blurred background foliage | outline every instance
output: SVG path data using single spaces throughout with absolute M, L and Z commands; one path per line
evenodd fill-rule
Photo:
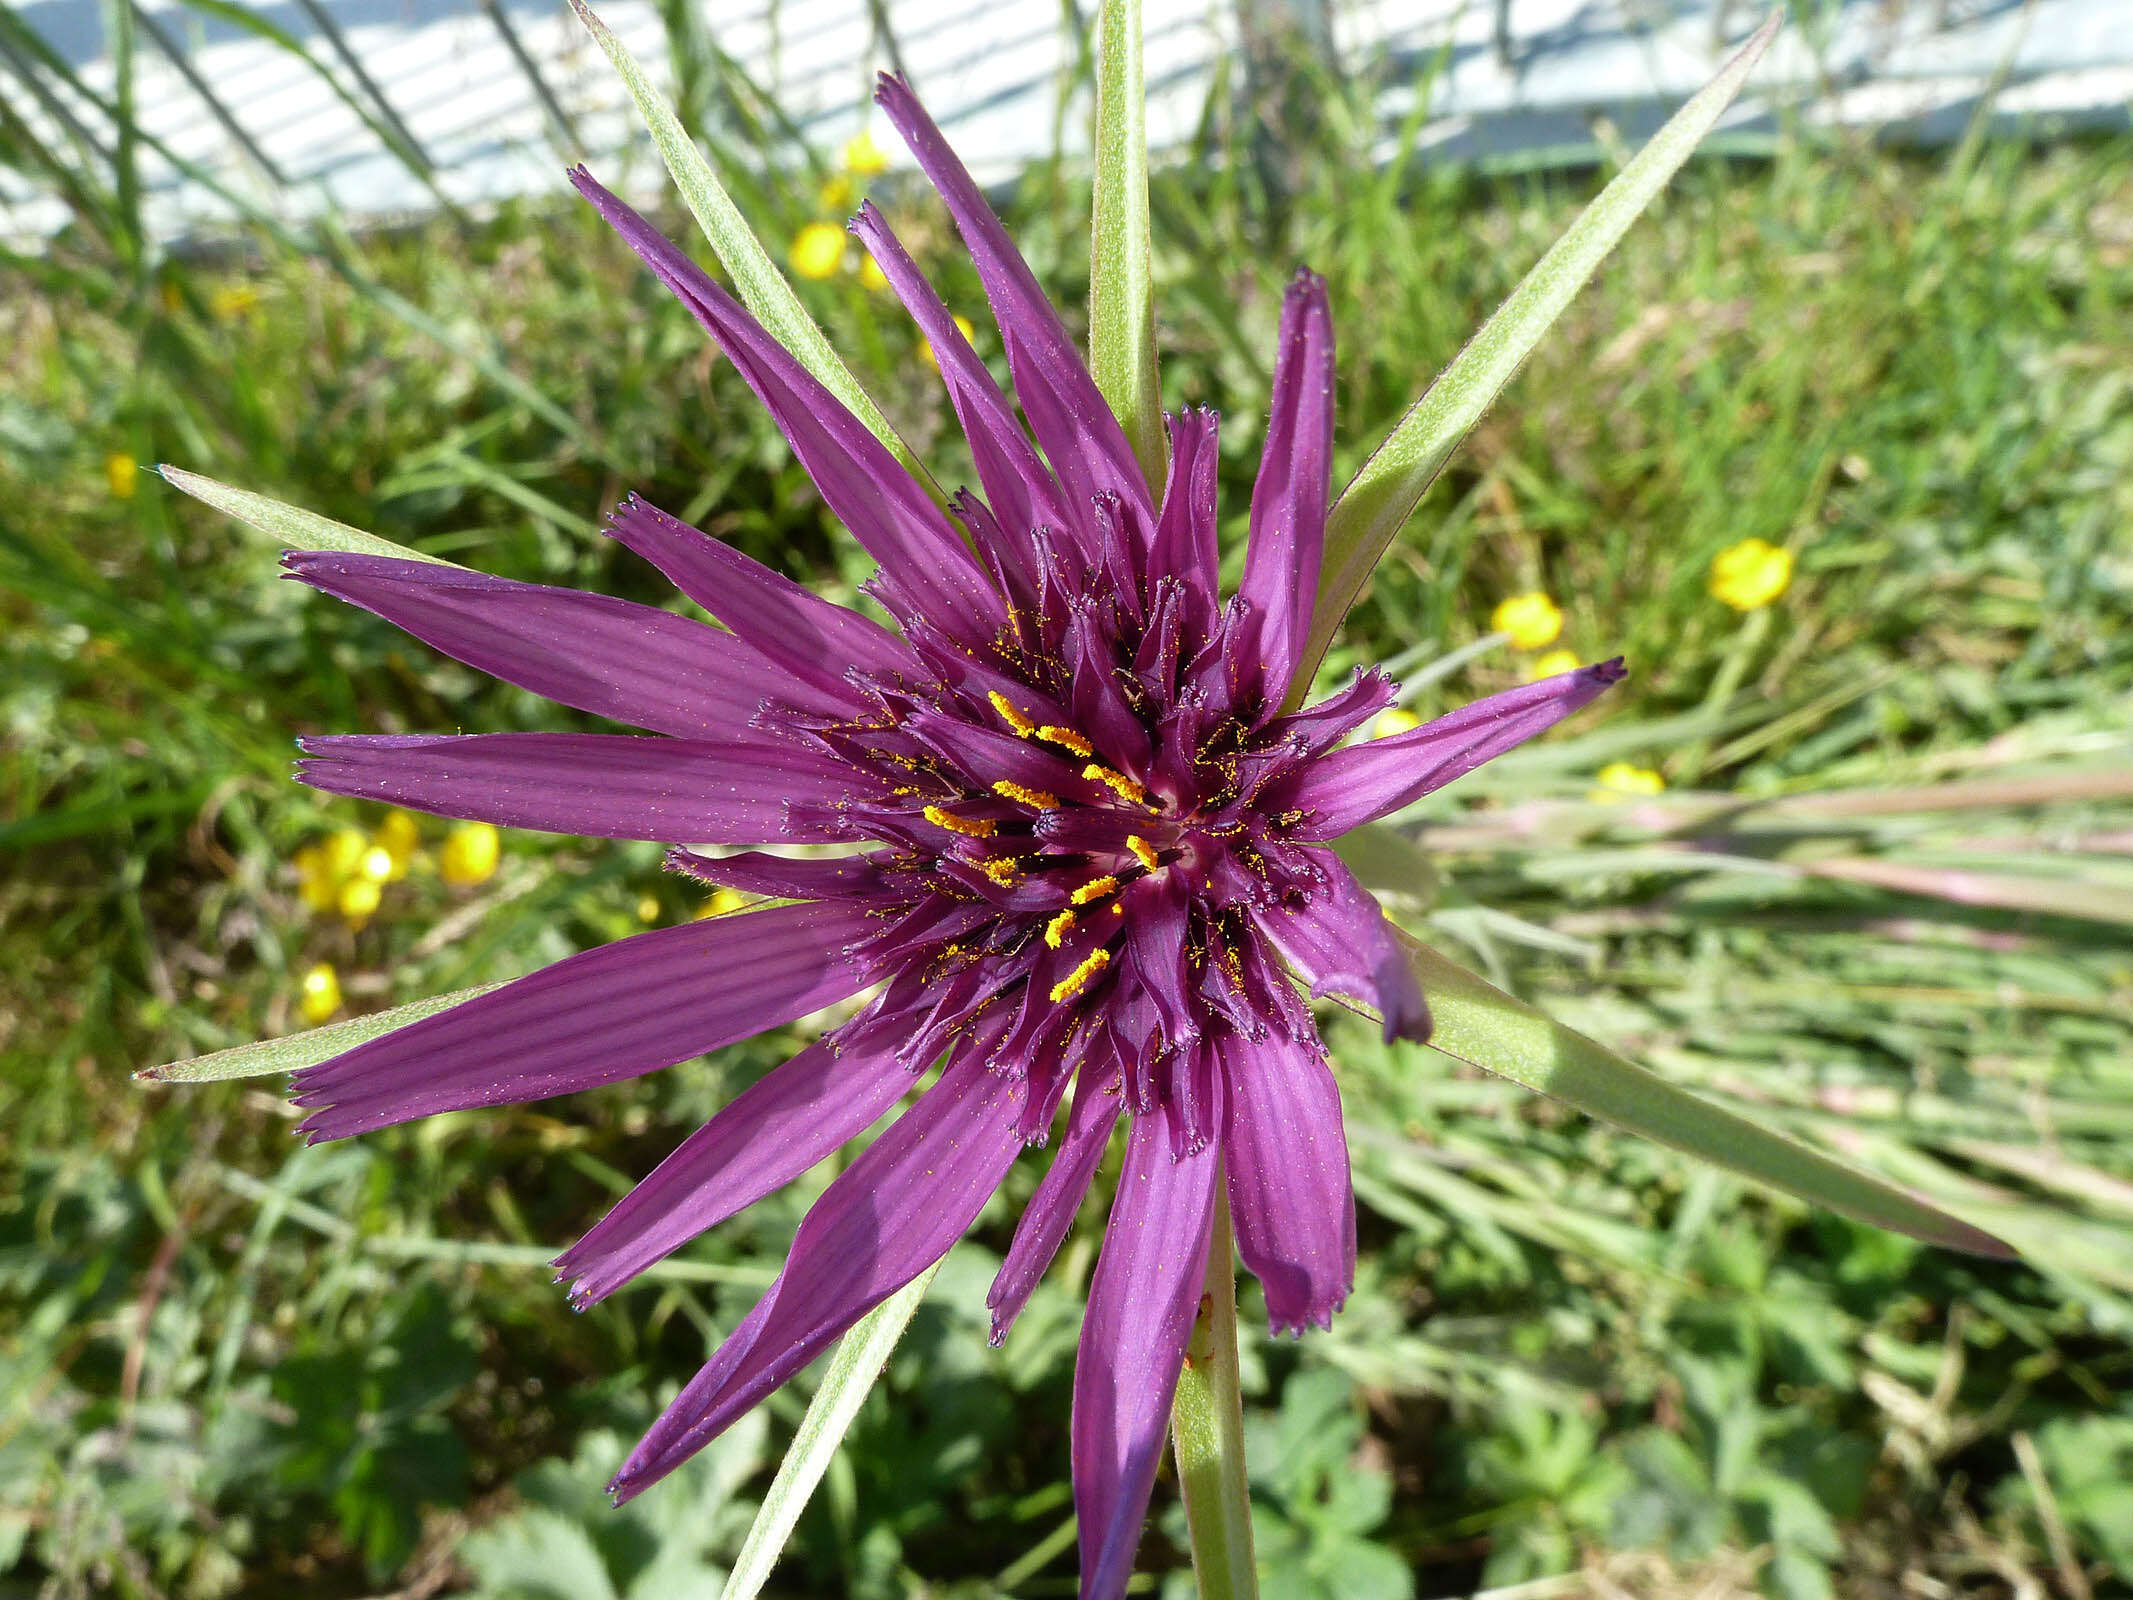
M 1540 657 L 1491 633 L 1499 601 L 1540 591 L 1565 614 L 1557 649 L 1630 656 L 1635 676 L 1602 712 L 1464 782 L 1365 842 L 1365 868 L 1403 920 L 1574 1024 L 1704 1091 L 1913 1184 L 2024 1247 L 2024 1264 L 1978 1263 L 1813 1214 L 1329 1015 L 1348 1106 L 1364 1251 L 1358 1292 L 1329 1335 L 1247 1347 L 1253 1475 L 1268 1593 L 1359 1600 L 1446 1595 L 2103 1596 L 2133 1583 L 2133 150 L 2123 138 L 1909 153 L 1784 133 L 1763 158 L 1692 165 L 1483 424 L 1393 550 L 1327 671 L 1383 660 L 1417 675 L 1421 715 L 1522 679 Z M 597 526 L 629 488 L 847 601 L 866 571 L 729 367 L 588 212 L 554 202 L 349 236 L 260 225 L 173 255 L 145 240 L 118 153 L 40 147 L 13 123 L 0 158 L 68 195 L 79 220 L 39 255 L 0 261 L 0 708 L 5 720 L 0 953 L 0 1595 L 710 1597 L 806 1399 L 804 1379 L 659 1490 L 615 1513 L 600 1490 L 630 1440 L 767 1281 L 823 1173 L 764 1203 L 586 1315 L 570 1314 L 543 1265 L 693 1125 L 797 1044 L 804 1027 L 568 1102 L 450 1117 L 305 1151 L 271 1083 L 147 1089 L 131 1069 L 534 968 L 590 944 L 713 909 L 646 846 L 473 833 L 310 794 L 286 777 L 302 731 L 561 728 L 584 723 L 275 577 L 274 555 L 146 474 L 167 459 L 494 572 L 678 605 Z M 1222 409 L 1224 507 L 1239 550 L 1282 281 L 1302 261 L 1329 275 L 1340 337 L 1342 476 L 1568 220 L 1602 174 L 1487 177 L 1388 160 L 1356 86 L 1317 82 L 1270 161 L 1259 103 L 1227 83 L 1154 186 L 1165 400 Z M 804 1520 L 773 1587 L 792 1594 L 1062 1595 L 1074 1587 L 1065 1437 L 1071 1357 L 1102 1196 L 1004 1350 L 986 1346 L 982 1291 L 1043 1158 L 1025 1163 L 949 1262 Z M 740 164 L 752 213 L 779 250 L 871 186 L 999 367 L 975 278 L 928 196 L 804 147 L 682 27 L 684 107 Z M 864 383 L 945 482 L 969 476 L 916 340 L 883 296 L 818 246 L 802 291 Z M 1086 287 L 1086 183 L 1052 164 L 1002 198 L 1039 275 L 1078 318 Z M 1713 558 L 1750 537 L 1792 554 L 1786 591 L 1743 613 L 1708 592 Z M 1142 1567 L 1167 1596 L 1190 1593 L 1175 1494 L 1162 1484 Z

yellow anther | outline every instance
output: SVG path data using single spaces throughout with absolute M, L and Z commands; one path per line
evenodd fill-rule
M 1071 930 L 1077 920 L 1074 912 L 1070 909 L 1061 911 L 1048 922 L 1044 936 L 1046 944 L 1051 948 L 1056 949 L 1060 947 L 1066 934 Z
M 996 825 L 992 820 L 965 818 L 946 811 L 935 805 L 926 805 L 922 813 L 927 820 L 949 831 L 977 838 L 989 838 L 996 832 Z
M 1093 753 L 1093 747 L 1087 739 L 1072 729 L 1057 725 L 1044 725 L 1035 729 L 1035 737 L 1060 746 L 1079 756 L 1086 758 Z
M 1147 871 L 1155 871 L 1159 864 L 1159 858 L 1154 848 L 1140 836 L 1135 835 L 1127 837 L 1126 846 Z
M 1081 775 L 1085 779 L 1104 783 L 1122 798 L 1134 804 L 1145 804 L 1146 792 L 1141 786 L 1126 776 L 1100 764 L 1092 762 L 1084 767 Z
M 1002 887 L 1010 887 L 1020 878 L 1012 857 L 990 857 L 978 863 L 979 868 L 991 881 Z
M 1013 801 L 1040 810 L 1056 809 L 1060 803 L 1057 796 L 1044 791 L 1035 789 L 1007 780 L 997 780 L 991 786 L 994 793 Z
M 996 711 L 1015 733 L 1026 738 L 1037 735 L 1037 725 L 1002 693 L 998 691 L 990 691 L 987 698 Z
M 1110 956 L 1107 950 L 1099 948 L 1086 957 L 1069 975 L 1050 990 L 1050 1000 L 1055 1004 L 1064 1001 L 1082 990 L 1109 964 Z
M 1115 876 L 1105 875 L 1089 881 L 1074 890 L 1070 898 L 1074 905 L 1086 905 L 1114 891 L 1119 886 Z

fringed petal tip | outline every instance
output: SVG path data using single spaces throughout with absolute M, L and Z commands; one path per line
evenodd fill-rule
M 1322 1332 L 1330 1332 L 1334 1316 L 1344 1307 L 1349 1291 L 1345 1288 L 1336 1296 L 1319 1307 L 1307 1307 L 1294 1314 L 1277 1317 L 1269 1303 L 1269 1332 L 1274 1338 L 1289 1337 L 1301 1341 L 1307 1332 L 1314 1328 Z
M 1421 1045 L 1427 1045 L 1434 1033 L 1434 1021 L 1424 995 L 1416 994 L 1412 1002 L 1404 1001 L 1384 1006 L 1381 1016 L 1384 1043 L 1403 1041 Z M 1392 988 L 1391 993 L 1404 994 L 1401 988 Z M 1380 985 L 1381 996 L 1387 992 L 1387 986 Z
M 1577 669 L 1579 673 L 1604 686 L 1610 686 L 1625 679 L 1628 674 L 1625 657 L 1618 656 L 1599 663 Z

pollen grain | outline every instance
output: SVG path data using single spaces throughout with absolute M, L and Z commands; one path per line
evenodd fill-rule
M 1047 724 L 1035 729 L 1034 737 L 1064 748 L 1085 759 L 1093 754 L 1093 746 L 1084 736 L 1067 727 Z
M 1109 964 L 1110 956 L 1108 950 L 1100 948 L 1093 951 L 1070 973 L 1050 990 L 1050 999 L 1054 1004 L 1063 1002 L 1081 991 Z
M 962 817 L 930 804 L 922 809 L 925 819 L 949 831 L 975 838 L 990 838 L 996 833 L 996 824 L 988 819 Z
M 1122 798 L 1134 804 L 1146 804 L 1146 791 L 1130 778 L 1098 763 L 1090 762 L 1084 768 L 1081 775 L 1086 780 L 1102 782 Z
M 1056 809 L 1060 803 L 1056 795 L 1003 779 L 994 782 L 991 787 L 993 792 L 1002 797 L 1038 810 Z
M 996 690 L 988 692 L 987 698 L 995 710 L 1016 734 L 1025 738 L 1036 736 L 1039 731 L 1034 721 L 1013 704 L 1004 693 Z

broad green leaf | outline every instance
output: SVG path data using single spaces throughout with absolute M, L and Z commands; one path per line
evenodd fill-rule
M 174 487 L 254 528 L 287 549 L 326 550 L 385 556 L 449 566 L 457 565 L 248 490 L 241 489 L 165 464 L 155 469 Z
M 1149 482 L 1160 493 L 1167 470 L 1167 441 L 1159 395 L 1154 325 L 1141 0 L 1105 0 L 1101 10 L 1092 232 L 1090 336 L 1091 369 L 1096 383 L 1119 420 Z
M 842 1338 L 737 1556 L 720 1600 L 753 1600 L 767 1580 L 791 1532 L 866 1397 L 881 1374 L 938 1269 L 937 1263 L 876 1307 Z
M 1711 1162 L 1859 1221 L 1968 1253 L 2011 1259 L 2015 1254 L 2004 1242 L 1887 1183 L 1701 1099 L 1504 993 L 1395 927 L 1397 936 L 1428 999 L 1434 1023 L 1431 1047 L 1637 1134 Z
M 913 476 L 938 496 L 931 479 L 839 357 L 755 235 L 693 139 L 621 41 L 582 0 L 570 0 L 575 13 L 606 54 L 628 89 L 672 178 L 750 313 L 892 451 Z
M 390 1010 L 275 1039 L 259 1041 L 165 1065 L 142 1069 L 134 1075 L 137 1081 L 204 1082 L 298 1071 L 503 986 L 493 983 L 420 1000 Z
M 1450 455 L 1641 212 L 1648 207 L 1731 102 L 1777 32 L 1782 14 L 1771 17 L 1709 84 L 1681 109 L 1583 212 L 1402 419 L 1341 494 L 1329 516 L 1312 625 L 1289 698 L 1298 704 L 1342 620 L 1381 557 Z

